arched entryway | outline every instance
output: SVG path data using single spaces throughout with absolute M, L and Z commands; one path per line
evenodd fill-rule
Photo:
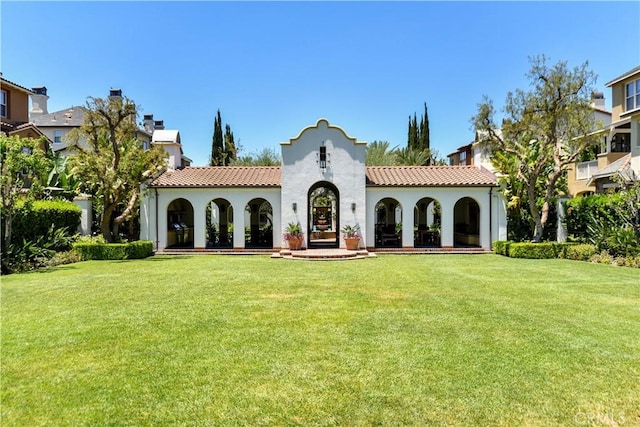
M 430 197 L 426 197 L 419 200 L 414 207 L 414 247 L 441 247 L 441 219 L 442 211 L 440 203 L 436 200 Z
M 384 198 L 376 203 L 375 210 L 376 219 L 375 232 L 375 247 L 402 247 L 402 206 L 395 198 Z
M 206 248 L 233 248 L 233 207 L 227 199 L 220 198 L 216 198 L 207 203 L 205 210 L 206 240 Z
M 250 249 L 269 249 L 273 248 L 273 211 L 271 203 L 262 198 L 257 198 L 251 200 L 245 207 L 245 237 L 245 248 Z
M 194 223 L 194 214 L 193 207 L 189 201 L 183 198 L 179 198 L 172 201 L 167 208 L 167 247 L 172 248 L 194 248 L 194 243 L 193 229 Z
M 457 201 L 454 207 L 454 247 L 480 247 L 480 209 L 478 203 L 473 199 L 469 197 L 463 197 Z
M 308 196 L 308 210 L 309 214 L 307 223 L 308 245 L 309 248 L 337 248 L 339 245 L 339 193 L 337 188 L 332 184 L 328 182 L 318 182 L 309 189 Z

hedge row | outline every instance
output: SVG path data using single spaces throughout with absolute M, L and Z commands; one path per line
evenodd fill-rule
M 495 241 L 493 245 L 495 253 L 515 258 L 542 259 L 547 259 L 560 258 L 585 261 L 589 261 L 593 255 L 597 252 L 595 246 L 590 244 L 563 243 L 555 242 L 529 243 L 530 242 L 517 243 L 509 241 Z
M 71 202 L 58 200 L 41 200 L 25 204 L 18 207 L 13 218 L 12 225 L 12 240 L 16 242 L 27 241 L 35 241 L 41 236 L 46 236 L 53 224 L 54 229 L 66 229 L 68 234 L 72 235 L 76 233 L 80 224 L 81 208 Z
M 111 260 L 140 259 L 150 256 L 153 252 L 153 243 L 150 241 L 135 241 L 128 243 L 90 243 L 80 242 L 73 245 L 74 250 L 77 252 L 82 260 Z

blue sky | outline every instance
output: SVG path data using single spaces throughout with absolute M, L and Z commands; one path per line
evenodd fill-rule
M 429 113 L 431 144 L 442 157 L 474 139 L 470 121 L 485 93 L 500 107 L 508 91 L 526 87 L 530 56 L 545 54 L 552 63 L 565 59 L 572 67 L 588 61 L 610 106 L 610 94 L 604 83 L 640 64 L 640 2 L 170 2 L 18 2 L 5 0 L 1 4 L 1 69 L 5 78 L 27 87 L 47 86 L 49 112 L 84 104 L 87 96 L 106 97 L 110 88 L 118 88 L 142 107 L 142 112 L 163 120 L 167 129 L 179 129 L 185 154 L 198 166 L 208 163 L 215 112 L 220 108 L 224 124 L 228 123 L 246 154 L 268 147 L 279 150 L 279 143 L 296 136 L 301 129 L 324 117 L 361 141 L 385 140 L 393 146 L 406 146 L 408 115 L 421 115 L 426 101 Z

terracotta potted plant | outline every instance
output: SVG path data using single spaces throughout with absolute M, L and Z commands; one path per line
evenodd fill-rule
M 294 250 L 301 250 L 304 239 L 304 235 L 302 232 L 301 226 L 299 222 L 296 223 L 292 222 L 287 225 L 287 226 L 283 235 L 283 239 L 288 242 L 289 249 Z
M 346 225 L 340 230 L 343 234 L 343 238 L 345 242 L 347 250 L 357 250 L 359 246 L 360 237 L 360 233 L 359 226 Z

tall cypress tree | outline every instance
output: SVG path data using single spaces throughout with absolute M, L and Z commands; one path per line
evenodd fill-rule
M 221 121 L 221 117 L 220 110 L 217 111 L 217 116 L 214 120 L 214 131 L 212 141 L 212 149 L 210 159 L 210 166 L 224 166 L 224 154 L 223 137 Z
M 409 120 L 408 143 L 408 149 L 417 149 L 419 144 L 418 133 L 417 118 L 414 112 L 413 120 L 409 115 Z
M 424 105 L 425 111 L 424 109 L 424 114 L 421 118 L 419 133 L 420 149 L 422 150 L 426 149 L 430 149 L 429 123 L 427 105 L 425 101 Z
M 235 145 L 234 136 L 229 124 L 226 124 L 225 132 L 224 137 L 224 165 L 228 166 L 232 161 L 237 159 L 237 150 Z

